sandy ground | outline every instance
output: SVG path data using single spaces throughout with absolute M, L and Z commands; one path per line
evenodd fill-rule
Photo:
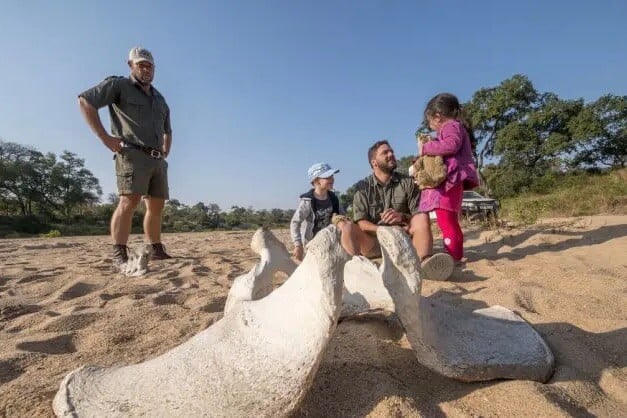
M 394 315 L 362 317 L 340 323 L 298 416 L 320 417 L 341 416 L 425 416 L 429 417 L 552 416 L 627 417 L 627 216 L 601 216 L 572 219 L 553 219 L 529 228 L 466 231 L 467 263 L 456 272 L 451 282 L 423 282 L 423 294 L 470 311 L 499 303 L 521 314 L 545 339 L 555 354 L 557 367 L 548 384 L 524 381 L 498 381 L 472 384 L 456 382 L 429 371 L 418 363 Z M 258 258 L 248 247 L 252 231 L 183 234 L 165 234 L 164 241 L 176 259 L 150 263 L 151 273 L 141 278 L 124 278 L 110 267 L 108 237 L 82 237 L 0 240 L 0 414 L 9 417 L 52 417 L 51 401 L 64 374 L 84 364 L 121 365 L 150 359 L 182 343 L 220 318 L 231 280 L 251 268 Z M 275 231 L 280 239 L 288 243 L 288 230 Z M 142 237 L 132 236 L 131 245 L 139 245 Z

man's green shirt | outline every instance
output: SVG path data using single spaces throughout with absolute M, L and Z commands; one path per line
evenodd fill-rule
M 409 216 L 418 213 L 418 204 L 420 195 L 420 191 L 411 177 L 395 172 L 387 184 L 383 184 L 378 181 L 374 175 L 369 176 L 357 183 L 352 208 L 354 221 L 367 220 L 375 224 L 381 220 L 381 214 L 387 209 L 392 208 L 399 212 Z
M 161 150 L 163 145 L 163 134 L 171 134 L 170 115 L 170 110 L 164 98 L 155 88 L 151 86 L 151 94 L 147 94 L 142 90 L 140 84 L 131 76 L 127 77 L 108 77 L 96 86 L 80 94 L 86 101 L 97 109 L 108 106 L 111 120 L 111 135 L 120 137 L 125 141 L 139 145 Z

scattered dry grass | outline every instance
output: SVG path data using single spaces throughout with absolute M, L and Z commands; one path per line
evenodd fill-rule
M 536 222 L 539 218 L 584 216 L 599 214 L 627 214 L 627 169 L 620 169 L 606 174 L 573 176 L 566 179 L 564 183 L 553 191 L 546 194 L 526 194 L 503 200 L 502 205 L 501 218 L 524 224 L 531 224 Z

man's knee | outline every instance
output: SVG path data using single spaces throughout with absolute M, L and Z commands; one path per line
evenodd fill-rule
M 428 213 L 418 213 L 413 215 L 410 221 L 409 229 L 409 233 L 412 237 L 413 235 L 418 234 L 424 233 L 430 229 L 430 222 Z
M 141 195 L 137 194 L 132 194 L 128 195 L 119 195 L 118 211 L 119 210 L 124 213 L 133 212 L 139 203 L 141 199 Z
M 164 207 L 165 203 L 165 199 L 161 198 L 151 197 L 147 197 L 145 198 L 146 208 L 147 212 L 154 213 L 161 213 Z

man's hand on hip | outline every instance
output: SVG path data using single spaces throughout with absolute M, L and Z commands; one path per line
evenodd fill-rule
M 102 141 L 106 147 L 110 149 L 112 152 L 116 153 L 121 151 L 123 147 L 123 143 L 121 139 L 121 138 L 108 135 L 108 136 L 103 139 L 102 140 Z

